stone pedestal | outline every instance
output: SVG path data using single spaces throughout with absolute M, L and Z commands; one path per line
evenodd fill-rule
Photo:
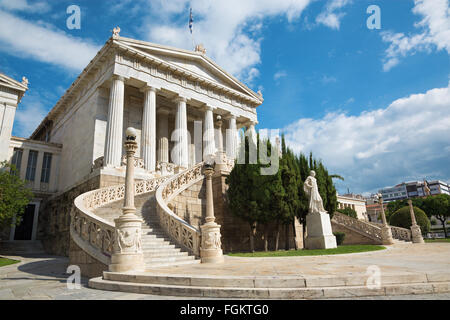
M 201 262 L 204 263 L 222 263 L 224 260 L 223 253 L 221 247 L 221 241 L 220 226 L 214 222 L 210 222 L 205 224 L 201 226 L 202 238 L 202 242 L 200 250 Z
M 381 228 L 382 245 L 392 245 L 394 242 L 392 235 L 392 232 L 390 227 L 386 225 L 383 225 Z
M 332 233 L 331 223 L 329 215 L 325 212 L 321 212 L 319 213 L 309 213 L 306 218 L 307 232 L 307 236 L 305 240 L 305 249 L 326 249 L 337 248 L 336 238 Z
M 412 242 L 415 243 L 424 243 L 424 241 L 422 235 L 421 230 L 419 225 L 415 224 L 410 227 L 411 231 Z
M 408 199 L 408 203 L 410 211 L 411 218 L 412 224 L 410 228 L 411 230 L 411 234 L 412 242 L 415 243 L 424 243 L 420 227 L 417 223 L 415 217 L 415 215 L 411 199 Z
M 109 270 L 113 272 L 140 271 L 145 271 L 145 266 L 143 256 L 141 240 L 141 232 L 142 220 L 134 214 L 125 214 L 114 220 L 116 228 L 114 247 L 114 253 L 111 258 L 111 265 L 109 265 Z

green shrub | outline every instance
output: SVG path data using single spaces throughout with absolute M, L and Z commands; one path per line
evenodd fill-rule
M 395 212 L 391 217 L 389 223 L 393 226 L 395 226 L 409 229 L 412 223 L 411 218 L 409 206 L 405 206 Z M 426 215 L 424 211 L 417 207 L 413 207 L 414 212 L 417 224 L 420 226 L 422 233 L 426 233 L 429 232 L 431 225 L 430 221 Z
M 351 217 L 357 219 L 357 212 L 353 209 L 348 207 L 348 208 L 341 209 L 337 209 L 336 211 Z
M 336 237 L 336 241 L 338 246 L 342 244 L 344 241 L 345 237 L 345 233 L 343 232 L 335 232 L 332 234 Z

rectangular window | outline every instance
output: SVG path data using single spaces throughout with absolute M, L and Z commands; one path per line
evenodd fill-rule
M 50 177 L 51 164 L 52 158 L 52 154 L 50 153 L 44 153 L 43 161 L 41 178 L 41 182 L 45 183 L 49 183 Z
M 29 153 L 28 162 L 27 167 L 25 180 L 30 181 L 34 181 L 36 172 L 37 159 L 38 155 L 38 151 L 30 150 Z
M 17 173 L 21 172 L 20 171 L 21 164 L 23 152 L 23 150 L 18 148 L 14 148 L 13 156 L 11 162 L 11 164 L 15 166 L 17 170 Z

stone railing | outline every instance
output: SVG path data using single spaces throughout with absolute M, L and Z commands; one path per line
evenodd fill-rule
M 382 238 L 381 235 L 381 228 L 367 222 L 353 218 L 339 212 L 335 212 L 332 219 L 334 221 L 349 228 L 361 233 L 370 238 L 381 243 Z
M 110 265 L 114 241 L 115 225 L 111 222 L 104 219 L 94 214 L 93 210 L 97 208 L 124 198 L 125 189 L 125 185 L 118 185 L 109 187 L 98 189 L 82 194 L 75 199 L 71 214 L 70 234 L 75 243 L 86 252 L 98 260 L 106 265 Z M 154 179 L 135 182 L 135 195 L 138 195 L 153 192 L 164 182 L 169 178 L 158 178 Z
M 134 157 L 134 167 L 137 168 L 145 168 L 145 164 L 143 159 L 138 157 Z M 127 156 L 125 155 L 123 155 L 121 161 L 121 166 L 126 166 L 127 162 Z
M 391 229 L 392 236 L 395 240 L 396 239 L 404 241 L 411 241 L 411 232 L 409 229 L 393 226 L 389 225 L 389 226 Z M 376 226 L 381 228 L 383 225 L 382 223 L 370 222 L 370 224 L 372 224 Z
M 203 163 L 199 163 L 193 167 L 171 177 L 157 189 L 156 195 L 157 211 L 161 226 L 170 236 L 179 245 L 193 254 L 198 257 L 200 255 L 201 231 L 192 226 L 178 216 L 168 207 L 168 203 L 177 195 L 188 187 L 204 178 L 202 171 Z
M 407 229 L 399 227 L 391 226 L 390 226 L 392 234 L 392 237 L 395 239 L 406 241 L 411 241 L 411 231 Z
M 91 168 L 91 172 L 95 170 L 96 169 L 104 167 L 104 156 L 97 158 L 94 162 Z M 134 163 L 134 167 L 137 168 L 145 168 L 144 160 L 142 158 L 136 157 L 135 156 Z M 126 166 L 127 158 L 126 160 L 126 155 L 123 155 L 121 159 L 121 165 L 122 167 Z

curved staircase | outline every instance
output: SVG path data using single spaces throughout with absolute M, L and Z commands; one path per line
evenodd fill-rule
M 135 198 L 136 215 L 143 220 L 142 229 L 142 248 L 144 256 L 144 261 L 147 268 L 151 267 L 166 266 L 174 264 L 184 264 L 199 263 L 199 260 L 195 260 L 195 256 L 191 255 L 170 239 L 166 232 L 159 226 L 159 219 L 156 213 L 156 205 L 155 192 L 140 195 Z M 93 211 L 96 215 L 109 221 L 114 224 L 114 219 L 118 218 L 122 213 L 123 201 L 117 201 L 98 208 Z
M 142 217 L 143 221 L 141 240 L 146 267 L 155 267 L 173 265 L 199 263 L 195 258 L 199 256 L 201 235 L 200 231 L 176 215 L 167 205 L 173 198 L 188 187 L 204 178 L 202 173 L 203 163 L 199 163 L 195 166 L 173 176 L 135 182 L 135 197 L 136 215 Z M 70 234 L 71 238 L 80 249 L 96 261 L 105 266 L 110 266 L 116 233 L 114 220 L 121 215 L 125 190 L 124 184 L 115 186 L 98 189 L 82 194 L 75 199 L 71 214 Z

